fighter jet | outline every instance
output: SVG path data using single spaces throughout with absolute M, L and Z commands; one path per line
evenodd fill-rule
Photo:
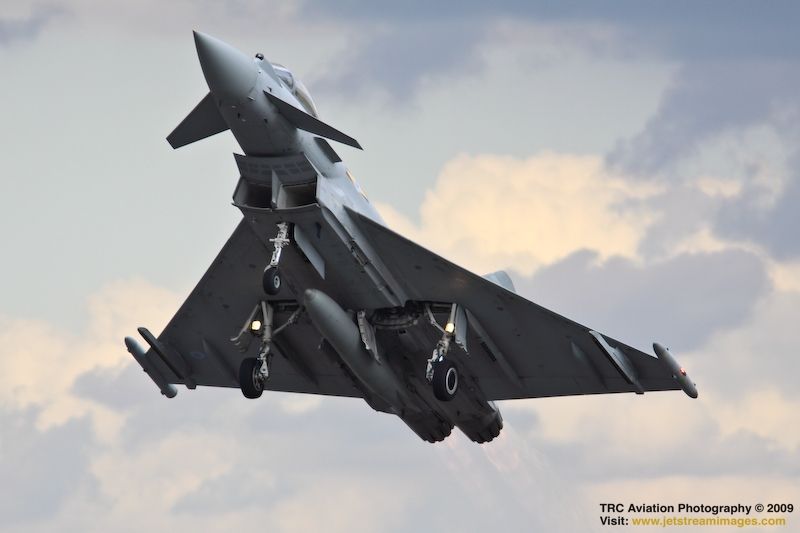
M 363 398 L 372 409 L 397 416 L 424 440 L 433 443 L 445 439 L 455 426 L 477 444 L 497 438 L 504 423 L 495 401 L 573 395 L 679 390 L 696 399 L 696 386 L 666 348 L 654 343 L 655 357 L 563 317 L 516 294 L 511 279 L 503 270 L 479 277 L 388 229 L 328 140 L 360 149 L 358 141 L 322 120 L 306 87 L 289 69 L 258 54 L 250 56 L 209 35 L 193 33 L 199 61 L 210 91 L 166 139 L 175 149 L 230 129 L 243 153 L 234 155 L 239 174 L 232 201 L 244 217 L 189 297 L 157 338 L 144 327 L 137 330 L 149 346 L 146 351 L 131 337 L 124 338 L 128 350 L 166 398 L 175 397 L 177 385 L 239 388 L 247 399 L 259 398 L 264 390 Z

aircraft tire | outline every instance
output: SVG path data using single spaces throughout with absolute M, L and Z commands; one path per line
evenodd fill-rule
M 458 390 L 459 378 L 458 371 L 454 363 L 448 359 L 444 359 L 435 363 L 432 382 L 433 391 L 436 398 L 441 401 L 451 401 L 455 396 Z
M 239 374 L 239 380 L 240 388 L 244 396 L 249 399 L 255 399 L 260 397 L 263 392 L 263 385 L 257 376 L 259 369 L 259 361 L 255 358 L 245 358 L 240 365 Z
M 276 295 L 280 291 L 282 284 L 282 279 L 277 267 L 269 267 L 264 270 L 262 280 L 263 290 L 268 295 Z

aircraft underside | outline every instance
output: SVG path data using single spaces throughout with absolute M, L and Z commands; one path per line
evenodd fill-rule
M 173 385 L 239 387 L 246 398 L 257 399 L 266 390 L 363 398 L 373 409 L 399 416 L 420 437 L 433 443 L 445 439 L 456 426 L 475 442 L 488 442 L 500 433 L 503 423 L 495 400 L 682 389 L 689 397 L 698 397 L 695 386 L 665 347 L 655 343 L 656 358 L 518 296 L 504 271 L 479 277 L 388 229 L 326 138 L 360 149 L 358 141 L 320 120 L 306 88 L 285 67 L 268 62 L 260 53 L 251 58 L 217 39 L 195 33 L 196 48 L 210 91 L 167 138 L 177 148 L 229 129 L 247 155 L 235 155 L 240 176 L 232 198 L 244 217 L 198 284 L 159 337 L 139 327 L 149 351 L 127 336 L 125 346 L 167 398 L 178 393 Z
M 447 437 L 455 425 L 476 442 L 488 442 L 499 434 L 503 420 L 493 402 L 487 401 L 469 370 L 469 353 L 453 339 L 444 352 L 440 344 L 454 337 L 445 330 L 454 308 L 449 302 L 409 301 L 401 303 L 352 236 L 352 232 L 317 201 L 318 174 L 303 155 L 262 157 L 236 156 L 241 176 L 233 197 L 244 218 L 236 234 L 249 234 L 256 246 L 235 245 L 236 255 L 221 253 L 210 270 L 226 270 L 222 263 L 236 270 L 218 293 L 204 293 L 205 304 L 222 309 L 225 318 L 205 330 L 160 341 L 143 329 L 143 335 L 159 357 L 150 374 L 175 375 L 164 380 L 193 386 L 202 385 L 241 387 L 246 397 L 258 398 L 263 390 L 273 390 L 363 397 L 373 409 L 398 415 L 423 439 L 433 443 Z M 205 376 L 201 366 L 191 362 L 216 358 L 216 366 Z M 429 361 L 436 348 L 447 367 L 436 373 L 441 361 Z M 190 379 L 180 373 L 180 366 L 192 367 Z M 224 368 L 229 379 L 220 383 L 218 368 Z M 329 314 L 341 314 L 339 322 L 326 321 Z M 192 310 L 176 315 L 177 323 Z M 320 295 L 309 301 L 308 294 Z

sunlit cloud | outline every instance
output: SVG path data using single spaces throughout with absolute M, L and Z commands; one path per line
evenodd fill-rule
M 586 248 L 597 251 L 601 259 L 615 255 L 636 258 L 638 241 L 653 218 L 653 214 L 632 207 L 631 201 L 648 197 L 658 191 L 656 187 L 630 183 L 605 173 L 600 157 L 545 153 L 525 159 L 492 155 L 459 156 L 446 164 L 433 187 L 427 191 L 420 209 L 420 222 L 418 226 L 384 204 L 378 206 L 390 226 L 454 261 L 482 273 L 509 267 L 523 274 L 531 274 L 537 267 L 562 259 L 574 251 Z

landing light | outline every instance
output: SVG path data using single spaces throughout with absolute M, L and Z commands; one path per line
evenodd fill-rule
M 681 375 L 686 376 L 687 374 L 686 370 L 682 367 L 681 366 L 680 371 Z
M 448 322 L 444 328 L 446 333 L 451 334 L 454 332 L 455 328 L 455 326 L 453 322 Z
M 262 326 L 262 324 L 260 320 L 253 320 L 251 323 L 250 327 L 251 331 L 256 332 L 260 330 Z

